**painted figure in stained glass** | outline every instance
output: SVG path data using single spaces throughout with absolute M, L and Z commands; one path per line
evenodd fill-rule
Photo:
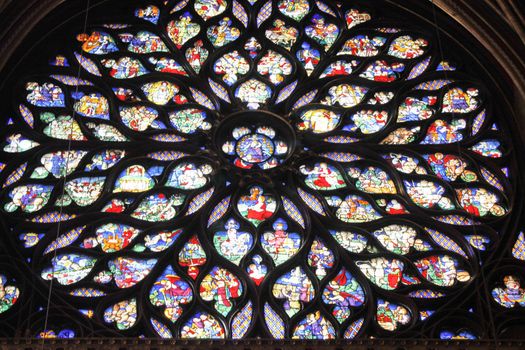
M 171 172 L 165 185 L 166 186 L 178 188 L 185 190 L 192 190 L 200 188 L 204 186 L 208 182 L 207 177 L 213 170 L 210 165 L 206 164 L 199 166 L 193 163 L 181 163 L 174 168 Z
M 424 54 L 425 50 L 429 43 L 423 38 L 419 38 L 414 40 L 410 35 L 404 35 L 406 36 L 401 36 L 395 39 L 389 47 L 388 54 L 393 56 L 404 59 L 410 59 L 418 57 Z
M 393 199 L 386 203 L 386 206 L 383 203 L 379 202 L 382 207 L 384 206 L 386 208 L 384 208 L 387 213 L 392 215 L 396 215 L 409 214 L 409 212 L 404 206 L 401 202 L 396 199 Z
M 142 89 L 149 101 L 150 101 L 158 105 L 165 105 L 178 93 L 179 89 L 176 85 L 167 81 L 156 81 L 158 82 L 149 83 L 142 86 Z
M 221 47 L 237 39 L 240 34 L 240 30 L 237 28 L 232 26 L 232 21 L 228 17 L 224 17 L 219 23 L 218 25 L 212 26 L 207 30 L 207 34 L 208 38 L 212 44 L 216 47 Z
M 341 221 L 352 223 L 367 222 L 379 219 L 381 216 L 368 201 L 357 195 L 351 195 L 342 200 L 338 197 L 328 198 L 327 201 L 330 206 L 337 207 L 336 216 Z
M 20 290 L 16 286 L 9 282 L 6 276 L 0 274 L 0 314 L 4 313 L 10 309 L 17 301 L 20 294 Z
M 203 265 L 206 261 L 206 254 L 200 242 L 196 236 L 192 236 L 186 243 L 182 249 L 179 254 L 179 264 L 184 267 L 188 267 L 188 274 L 191 278 L 196 279 L 199 273 L 199 267 Z
M 145 31 L 141 31 L 134 35 L 121 34 L 120 37 L 123 42 L 129 43 L 128 50 L 132 52 L 140 54 L 160 52 L 167 52 L 168 49 L 160 37 L 150 32 Z
M 502 157 L 503 153 L 500 149 L 501 145 L 500 141 L 493 139 L 488 140 L 484 140 L 471 147 L 471 150 L 483 156 L 493 158 L 498 158 Z
M 475 172 L 466 169 L 469 165 L 465 160 L 455 155 L 438 153 L 428 155 L 424 155 L 424 157 L 436 175 L 442 179 L 448 181 L 454 181 L 459 178 L 466 182 L 477 181 L 477 176 Z
M 122 159 L 125 157 L 126 153 L 124 150 L 111 149 L 98 153 L 92 157 L 92 162 L 87 165 L 86 168 L 87 171 L 98 170 L 106 170 L 113 167 L 115 165 Z M 71 160 L 68 161 L 71 163 Z
M 347 231 L 339 231 L 331 230 L 330 233 L 334 238 L 342 247 L 351 252 L 356 253 L 360 253 L 366 248 L 368 240 L 365 236 L 355 233 Z
M 155 70 L 160 72 L 173 74 L 180 75 L 187 75 L 187 74 L 183 67 L 175 60 L 171 58 L 163 57 L 159 59 L 152 57 L 148 61 L 155 65 Z
M 264 76 L 268 76 L 269 80 L 274 84 L 277 85 L 284 81 L 285 77 L 291 74 L 292 70 L 292 65 L 285 57 L 278 53 L 272 50 L 270 50 L 262 57 L 257 65 L 257 70 L 260 74 Z
M 524 308 L 525 304 L 525 289 L 521 288 L 520 278 L 513 275 L 508 275 L 503 278 L 504 288 L 500 287 L 494 288 L 491 293 L 493 298 L 497 303 L 506 308 L 512 308 L 518 305 Z
M 235 96 L 247 104 L 248 108 L 253 109 L 257 109 L 271 97 L 272 91 L 270 87 L 262 82 L 255 79 L 251 79 L 241 84 L 235 91 Z
M 329 271 L 334 265 L 335 260 L 333 254 L 333 253 L 319 237 L 316 237 L 312 244 L 310 251 L 308 255 L 308 265 L 315 269 L 315 273 L 318 278 L 321 279 L 325 277 L 328 269 Z
M 77 40 L 82 43 L 82 49 L 86 52 L 91 54 L 100 55 L 104 55 L 109 53 L 119 51 L 113 38 L 109 34 L 102 32 L 95 31 L 90 34 L 92 35 L 84 34 L 80 34 L 77 36 Z
M 105 67 L 109 69 L 109 75 L 114 78 L 119 79 L 129 79 L 137 77 L 148 73 L 147 69 L 145 68 L 139 60 L 128 57 L 123 57 L 117 60 L 113 59 L 104 59 L 100 61 Z
M 321 78 L 350 75 L 353 71 L 355 67 L 360 63 L 354 60 L 350 61 L 342 60 L 338 60 L 328 65 L 320 76 Z
M 298 50 L 296 55 L 298 59 L 302 64 L 306 71 L 307 75 L 311 75 L 314 70 L 320 61 L 321 58 L 320 53 L 317 49 L 311 47 L 310 43 L 305 42 L 301 44 L 302 50 Z
M 323 291 L 323 302 L 330 305 L 335 305 L 332 312 L 333 316 L 341 323 L 345 321 L 351 314 L 351 309 L 363 305 L 365 298 L 365 293 L 361 286 L 358 282 L 347 270 L 343 268 L 334 279 L 330 281 Z
M 123 330 L 128 329 L 134 326 L 136 322 L 137 318 L 137 306 L 136 299 L 132 299 L 130 300 L 125 300 L 115 304 L 104 311 L 104 321 L 108 323 L 115 323 L 117 329 Z
M 306 35 L 310 37 L 320 44 L 324 46 L 326 51 L 330 48 L 337 38 L 339 33 L 339 28 L 335 24 L 331 23 L 326 23 L 325 18 L 315 13 L 312 18 L 312 22 L 313 24 L 306 27 L 305 30 Z
M 60 285 L 69 285 L 78 282 L 87 276 L 94 266 L 97 260 L 98 259 L 87 256 L 74 254 L 62 254 L 53 258 L 51 262 L 53 266 L 48 268 L 43 269 L 41 275 L 43 279 L 50 280 L 55 277 Z
M 354 179 L 355 179 L 355 186 L 359 189 L 365 192 L 370 193 L 382 193 L 395 194 L 397 191 L 394 183 L 385 171 L 379 168 L 373 167 L 371 166 L 364 170 L 357 168 L 348 168 L 348 175 Z
M 416 138 L 421 129 L 418 125 L 417 127 L 407 128 L 399 128 L 390 133 L 380 144 L 393 145 L 398 145 L 409 144 L 413 142 Z
M 120 101 L 127 102 L 134 102 L 139 101 L 141 100 L 132 89 L 129 89 L 121 87 L 117 87 L 112 89 L 115 95 Z
M 187 49 L 185 55 L 186 59 L 195 72 L 199 73 L 203 63 L 205 62 L 208 57 L 209 53 L 205 48 L 202 40 L 197 40 L 193 46 Z
M 315 292 L 311 281 L 300 267 L 296 267 L 289 272 L 278 278 L 274 284 L 272 290 L 273 296 L 278 299 L 284 299 L 283 307 L 288 316 L 292 317 L 301 310 L 302 306 L 301 302 L 309 302 L 314 298 Z
M 385 300 L 379 299 L 378 302 L 376 319 L 380 327 L 388 331 L 393 331 L 397 329 L 403 325 L 407 325 L 411 321 L 411 317 L 409 311 L 404 307 L 400 305 L 393 304 Z
M 389 225 L 381 228 L 373 232 L 373 234 L 381 244 L 384 247 L 388 250 L 394 253 L 404 255 L 409 253 L 410 249 L 414 244 L 416 239 L 417 231 L 413 228 L 409 226 L 395 224 L 397 225 Z
M 171 266 L 168 266 L 161 276 L 157 280 L 153 285 L 149 295 L 150 302 L 155 306 L 164 308 L 164 314 L 171 322 L 175 322 L 183 314 L 183 305 L 190 303 L 193 298 L 193 293 L 190 285 L 179 276 L 175 272 Z
M 6 140 L 7 144 L 3 148 L 4 151 L 10 153 L 21 153 L 31 149 L 39 145 L 39 143 L 28 139 L 24 137 L 20 134 L 15 134 L 8 136 Z
M 205 21 L 212 17 L 216 16 L 222 13 L 226 10 L 227 2 L 224 0 L 196 0 L 194 4 L 194 8 L 198 15 L 202 17 Z
M 121 213 L 125 210 L 127 206 L 126 202 L 123 201 L 119 199 L 113 199 L 105 205 L 101 211 L 103 212 L 114 213 Z
M 209 314 L 200 312 L 196 314 L 182 326 L 181 333 L 181 338 L 210 339 L 220 339 L 225 337 L 225 332 L 218 320 Z
M 309 167 L 305 165 L 301 166 L 300 170 L 302 174 L 306 175 L 305 183 L 308 187 L 319 190 L 332 190 L 346 187 L 345 182 L 339 170 L 333 166 L 323 162 L 321 163 L 316 163 L 313 167 Z
M 222 75 L 222 79 L 229 85 L 233 84 L 237 81 L 240 76 L 247 74 L 250 68 L 249 64 L 245 58 L 241 56 L 237 50 L 235 50 L 222 56 L 219 60 L 217 60 L 214 66 L 214 70 L 215 74 Z
M 105 97 L 98 93 L 92 93 L 88 95 L 81 92 L 77 93 L 73 93 L 72 95 L 74 99 L 79 100 L 74 105 L 74 109 L 81 115 L 88 117 L 105 119 L 109 119 L 109 106 L 108 101 Z
M 273 155 L 275 147 L 271 139 L 264 135 L 256 134 L 250 134 L 242 137 L 238 142 L 236 146 L 236 152 L 241 160 L 248 163 L 259 163 L 263 162 L 267 160 Z
M 38 184 L 30 184 L 17 187 L 10 191 L 9 196 L 12 200 L 3 207 L 7 212 L 12 212 L 19 208 L 24 212 L 31 213 L 40 210 L 46 205 L 50 197 L 53 186 L 46 186 Z
M 109 269 L 113 275 L 114 280 L 117 287 L 122 289 L 131 287 L 135 285 L 145 278 L 150 272 L 152 268 L 156 265 L 157 261 L 156 259 L 150 259 L 146 260 L 123 257 L 119 257 L 108 262 Z
M 249 276 L 255 283 L 258 287 L 261 284 L 265 277 L 268 272 L 268 268 L 262 263 L 263 259 L 260 255 L 254 255 L 251 264 L 249 264 L 246 270 Z
M 501 216 L 505 214 L 506 210 L 502 206 L 497 204 L 499 201 L 497 195 L 483 188 L 463 188 L 465 189 L 456 190 L 460 204 L 467 212 L 476 216 L 485 216 L 490 213 L 495 216 Z
M 338 55 L 350 55 L 362 57 L 371 57 L 376 55 L 379 53 L 379 49 L 385 44 L 386 38 L 378 36 L 372 37 L 367 36 L 369 35 L 358 35 L 346 41 L 342 48 L 338 53 Z
M 310 9 L 309 2 L 306 0 L 280 0 L 277 6 L 280 12 L 281 12 L 286 16 L 291 18 L 299 22 L 303 17 L 307 15 Z
M 341 84 L 332 87 L 329 89 L 328 94 L 325 99 L 320 102 L 330 106 L 339 105 L 345 108 L 353 107 L 361 102 L 365 95 L 368 89 L 363 87 L 353 85 L 345 84 Z
M 427 131 L 427 135 L 421 143 L 424 144 L 445 144 L 454 143 L 463 140 L 463 135 L 460 131 L 466 128 L 466 119 L 455 119 L 450 122 L 444 120 L 438 119 L 430 125 Z
M 272 226 L 274 230 L 273 232 L 265 232 L 261 238 L 261 246 L 270 256 L 276 265 L 284 263 L 297 253 L 301 245 L 301 238 L 299 234 L 292 232 L 288 232 L 288 225 L 286 221 L 280 218 L 274 222 Z
M 179 49 L 189 40 L 198 34 L 200 30 L 200 26 L 196 23 L 192 22 L 192 16 L 187 12 L 180 16 L 178 20 L 174 20 L 169 22 L 167 28 L 168 35 L 172 41 L 176 46 Z
M 177 215 L 178 211 L 177 209 L 184 203 L 185 196 L 181 194 L 176 194 L 169 196 L 163 193 L 156 193 L 158 194 L 153 194 L 143 199 L 135 210 L 131 215 L 133 217 L 141 220 L 153 222 L 162 221 L 167 221 L 172 219 Z
M 60 151 L 62 150 L 54 152 L 45 154 L 40 160 L 45 169 L 55 177 L 61 177 L 67 174 L 68 175 L 74 171 L 79 164 L 82 159 L 87 153 L 86 151 L 78 151 L 74 150 L 70 151 Z
M 289 51 L 296 41 L 299 33 L 297 29 L 291 26 L 286 26 L 284 21 L 278 19 L 273 22 L 273 27 L 270 27 L 265 33 L 267 38 L 274 43 L 287 49 Z
M 127 168 L 121 173 L 116 182 L 113 192 L 117 193 L 120 192 L 144 192 L 150 189 L 155 185 L 155 181 L 151 177 L 146 171 L 144 167 L 140 165 L 134 165 Z
M 262 47 L 258 40 L 254 37 L 250 37 L 246 42 L 244 46 L 244 48 L 252 59 L 256 57 L 261 49 Z
M 325 133 L 334 130 L 337 126 L 339 122 L 340 118 L 339 114 L 330 110 L 324 109 L 312 109 L 304 111 L 301 115 L 301 120 L 303 120 L 296 125 L 299 130 L 310 130 L 314 133 Z
M 370 14 L 365 12 L 362 12 L 357 9 L 352 8 L 345 13 L 345 17 L 346 23 L 348 28 L 351 28 L 360 24 L 368 21 L 372 18 Z
M 211 124 L 206 120 L 207 118 L 206 112 L 195 108 L 190 109 L 185 109 L 170 113 L 169 116 L 171 122 L 173 126 L 176 130 L 186 134 L 190 134 L 194 133 L 198 130 L 208 130 L 211 128 Z
M 170 247 L 177 239 L 182 232 L 182 229 L 178 229 L 174 230 L 166 231 L 161 231 L 155 234 L 147 235 L 144 238 L 145 247 L 154 252 L 158 252 L 163 251 Z
M 83 133 L 78 122 L 74 120 L 70 115 L 64 115 L 56 116 L 52 113 L 46 113 L 42 113 L 40 117 L 43 122 L 48 124 L 43 130 L 46 135 L 53 138 L 65 140 L 79 141 L 83 141 L 87 139 Z
M 354 132 L 359 129 L 363 134 L 368 134 L 375 133 L 379 131 L 385 127 L 388 120 L 388 113 L 385 111 L 361 110 L 351 116 L 353 124 L 348 124 L 344 126 L 342 130 L 345 130 Z
M 455 208 L 449 198 L 445 197 L 445 188 L 436 182 L 426 180 L 412 181 L 405 180 L 404 183 L 408 194 L 411 200 L 419 206 L 425 208 L 432 208 L 436 205 L 445 210 L 449 210 Z
M 276 204 L 275 200 L 271 194 L 264 194 L 264 190 L 258 186 L 254 186 L 249 189 L 249 195 L 241 196 L 238 202 L 237 207 L 242 216 L 252 223 L 256 226 L 272 216 L 276 208 Z
M 426 170 L 419 165 L 419 161 L 418 159 L 405 154 L 393 153 L 388 154 L 383 157 L 389 161 L 393 167 L 400 172 L 407 174 L 415 173 L 420 174 L 426 174 Z
M 415 262 L 415 265 L 424 278 L 433 283 L 442 286 L 449 286 L 453 285 L 457 277 L 456 262 L 455 260 L 448 256 L 444 255 L 445 256 L 430 256 L 430 257 L 421 259 Z
M 392 82 L 398 79 L 401 73 L 405 68 L 404 64 L 400 63 L 394 63 L 390 64 L 383 60 L 378 60 L 369 65 L 360 75 L 360 77 L 370 80 L 380 82 Z
M 478 96 L 480 91 L 474 88 L 470 88 L 465 91 L 459 88 L 454 88 L 447 92 L 443 99 L 443 106 L 442 111 L 445 113 L 467 113 L 472 111 L 476 109 L 480 102 Z
M 26 84 L 26 90 L 29 92 L 27 96 L 27 101 L 32 104 L 39 107 L 64 107 L 65 103 L 63 90 L 58 86 L 52 83 L 46 83 L 40 84 L 36 82 L 30 82 Z
M 214 245 L 218 252 L 226 258 L 239 266 L 241 260 L 253 246 L 253 237 L 247 232 L 239 231 L 240 225 L 235 219 L 229 219 L 226 223 L 224 227 L 227 231 L 217 231 L 213 239 Z
M 93 203 L 99 198 L 102 193 L 105 182 L 106 177 L 81 177 L 83 178 L 78 178 L 68 181 L 65 185 L 65 191 L 77 205 L 81 206 L 85 206 L 89 205 Z
M 97 240 L 101 248 L 105 253 L 109 253 L 119 251 L 127 247 L 141 231 L 131 226 L 121 224 L 109 223 L 111 224 L 106 224 L 100 227 L 96 230 L 96 234 Z
M 335 330 L 332 324 L 325 318 L 321 314 L 319 310 L 314 313 L 308 314 L 304 320 L 300 321 L 294 331 L 292 338 L 295 339 L 313 339 L 324 340 L 335 339 Z
M 397 259 L 389 259 L 381 257 L 365 261 L 357 261 L 356 264 L 368 279 L 381 288 L 388 290 L 393 290 L 397 288 L 403 274 L 403 270 L 404 266 L 403 262 Z
M 240 280 L 234 275 L 226 269 L 218 267 L 214 267 L 203 279 L 200 285 L 199 291 L 202 299 L 208 301 L 215 301 L 214 306 L 216 310 L 224 316 L 228 314 L 232 308 L 232 304 L 233 300 L 238 298 L 243 294 L 243 289 Z
M 425 120 L 430 118 L 434 115 L 435 111 L 432 107 L 436 105 L 437 101 L 437 97 L 433 96 L 425 96 L 420 99 L 415 97 L 407 97 L 403 103 L 400 106 L 398 110 L 398 122 L 404 122 Z
M 144 8 L 138 9 L 135 12 L 135 17 L 140 18 L 150 22 L 156 25 L 160 15 L 160 10 L 157 6 L 149 5 Z

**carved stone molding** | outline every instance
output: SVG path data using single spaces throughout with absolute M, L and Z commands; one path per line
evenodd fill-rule
M 105 339 L 47 340 L 28 340 L 24 339 L 0 340 L 0 350 L 61 350 L 65 349 L 86 350 L 124 350 L 162 350 L 166 349 L 181 350 L 197 350 L 208 349 L 235 350 L 240 349 L 249 350 L 343 350 L 341 349 L 364 350 L 460 350 L 469 349 L 490 350 L 494 349 L 521 350 L 525 348 L 525 341 L 500 341 L 496 342 L 484 341 L 463 341 L 405 340 L 401 339 L 391 340 L 326 341 L 281 341 L 259 340 L 229 341 L 200 341 L 145 339 Z
M 525 27 L 523 5 L 513 0 L 479 0 L 475 1 L 463 0 L 433 0 L 432 2 L 472 34 L 493 58 L 498 65 L 499 71 L 503 72 L 512 85 L 514 96 L 507 96 L 516 114 L 516 121 L 520 128 L 520 133 L 523 141 L 525 132 L 525 59 Z

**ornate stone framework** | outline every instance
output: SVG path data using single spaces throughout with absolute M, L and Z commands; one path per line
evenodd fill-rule
M 432 3 L 413 0 L 387 0 L 392 4 L 411 11 L 416 15 L 427 20 L 429 24 L 434 25 L 436 19 L 439 28 L 448 28 L 443 34 L 453 36 L 454 32 L 467 30 L 485 53 L 489 53 L 494 64 L 493 79 L 499 83 L 499 87 L 519 129 L 515 131 L 523 142 L 525 138 L 525 61 L 521 58 L 525 57 L 525 26 L 523 6 L 512 0 L 486 0 L 473 2 L 469 0 L 433 0 L 434 5 L 438 8 L 435 18 Z M 14 53 L 27 35 L 45 16 L 62 3 L 75 2 L 71 0 L 29 0 L 23 1 L 5 0 L 0 2 L 0 12 L 4 19 L 0 27 L 0 49 L 3 54 L 0 58 L 0 77 L 7 73 L 5 68 Z M 83 343 L 82 348 L 130 348 L 137 347 L 160 348 L 169 346 L 173 348 L 196 349 L 203 346 L 227 348 L 275 348 L 284 349 L 288 347 L 308 349 L 311 344 L 297 343 L 230 343 L 226 346 L 218 342 L 200 344 L 173 342 L 144 343 L 135 341 L 121 341 L 113 343 L 85 343 L 81 340 L 74 341 Z M 317 348 L 341 348 L 347 345 L 360 349 L 399 349 L 404 347 L 418 349 L 462 348 L 466 347 L 465 343 L 451 342 L 442 342 L 436 343 L 403 341 L 388 342 L 361 341 L 349 343 L 335 343 L 313 346 Z M 518 349 L 524 346 L 518 342 L 499 343 L 475 342 L 470 345 L 474 348 L 489 348 L 496 346 L 503 348 Z M 0 348 L 36 348 L 39 343 L 16 343 L 11 341 L 7 343 L 0 343 Z M 45 348 L 56 349 L 73 345 L 74 342 L 49 342 Z

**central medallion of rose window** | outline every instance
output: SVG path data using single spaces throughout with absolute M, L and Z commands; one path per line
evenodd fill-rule
M 271 136 L 266 136 L 266 134 L 273 134 L 273 128 L 264 126 L 257 129 L 255 133 L 250 133 L 240 138 L 236 144 L 235 151 L 236 153 L 244 164 L 238 164 L 244 167 L 249 164 L 255 164 L 264 163 L 274 155 L 275 151 L 275 146 L 272 140 Z M 241 133 L 248 131 L 246 128 L 241 128 L 233 132 Z M 286 152 L 286 144 L 285 147 L 281 147 L 282 151 Z M 226 145 L 230 147 L 230 144 Z
M 295 138 L 293 130 L 286 121 L 274 114 L 264 111 L 244 111 L 232 115 L 226 118 L 218 127 L 215 140 L 217 146 L 221 151 L 223 156 L 237 167 L 243 169 L 260 169 L 265 170 L 274 168 L 280 165 L 288 159 L 293 150 L 295 142 Z

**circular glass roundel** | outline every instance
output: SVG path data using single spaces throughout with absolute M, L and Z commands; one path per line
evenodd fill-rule
M 261 163 L 268 160 L 273 155 L 275 146 L 270 138 L 264 135 L 256 133 L 251 133 L 241 137 L 236 144 L 235 150 L 237 154 L 241 161 L 245 163 Z
M 274 168 L 280 165 L 289 158 L 292 153 L 295 146 L 295 135 L 288 122 L 274 114 L 266 111 L 245 111 L 234 114 L 228 117 L 219 124 L 215 133 L 215 142 L 217 147 L 221 150 L 224 157 L 238 168 L 256 170 L 265 170 Z
M 3 134 L 0 204 L 5 232 L 0 241 L 28 263 L 21 264 L 32 276 L 0 270 L 0 282 L 10 294 L 0 300 L 0 319 L 22 303 L 35 314 L 34 336 L 141 335 L 180 338 L 275 338 L 322 339 L 367 337 L 483 337 L 483 325 L 476 317 L 478 302 L 473 295 L 483 270 L 500 245 L 513 213 L 515 160 L 497 103 L 490 103 L 490 90 L 468 76 L 476 76 L 475 64 L 462 67 L 441 55 L 431 31 L 407 25 L 381 1 L 361 7 L 362 1 L 258 0 L 151 1 L 121 5 L 130 11 L 105 11 L 116 15 L 115 21 L 89 26 L 84 33 L 76 26 L 69 42 L 45 37 L 46 50 L 30 53 L 43 64 L 17 76 L 11 88 L 15 107 Z M 53 310 L 46 314 L 46 297 L 35 292 L 25 305 L 26 286 L 37 283 L 38 291 L 52 287 Z M 50 60 L 42 52 L 54 52 Z M 67 303 L 67 313 L 58 312 Z

